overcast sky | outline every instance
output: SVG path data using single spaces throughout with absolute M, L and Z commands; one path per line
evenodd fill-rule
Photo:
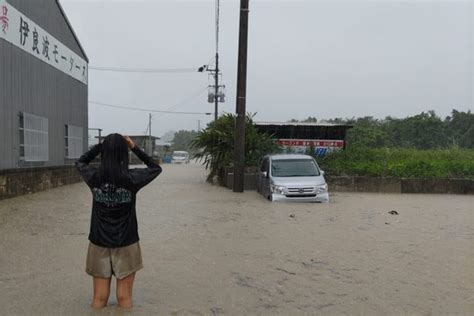
M 313 0 L 299 1 L 251 0 L 249 22 L 248 79 L 247 112 L 257 112 L 256 121 L 285 121 L 292 118 L 303 119 L 311 115 L 320 119 L 338 117 L 373 116 L 382 118 L 387 116 L 404 117 L 432 109 L 442 116 L 448 115 L 453 108 L 464 111 L 473 109 L 474 72 L 473 61 L 473 24 L 474 6 L 472 1 L 323 1 Z M 155 68 L 196 68 L 209 62 L 215 53 L 215 1 L 145 0 L 128 1 L 108 0 L 60 0 L 90 60 L 90 67 Z M 89 100 L 119 105 L 178 111 L 214 112 L 213 104 L 208 103 L 205 89 L 209 83 L 207 73 L 135 73 L 101 72 L 90 69 L 89 74 Z M 227 101 L 219 107 L 221 111 L 234 112 L 237 69 L 239 2 L 234 0 L 221 0 L 220 33 L 220 52 L 223 81 L 227 88 Z M 149 113 L 117 109 L 89 104 L 89 127 L 102 127 L 107 134 L 114 131 L 141 135 L 146 129 Z M 159 136 L 169 130 L 196 129 L 200 119 L 203 127 L 213 116 L 157 114 L 153 117 L 153 134 Z

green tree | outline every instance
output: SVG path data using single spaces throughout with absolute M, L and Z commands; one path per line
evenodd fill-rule
M 294 119 L 289 120 L 289 122 L 294 123 L 300 122 L 307 123 L 317 123 L 317 121 L 318 121 L 316 117 L 307 116 L 309 117 L 304 120 L 300 120 Z
M 437 116 L 434 111 L 428 111 L 414 116 L 403 119 L 394 119 L 387 122 L 386 129 L 393 139 L 393 146 L 398 147 L 423 149 L 440 148 L 445 148 L 449 142 L 449 138 L 446 133 L 445 123 Z
M 207 178 L 207 182 L 213 182 L 215 176 L 220 175 L 225 167 L 232 166 L 234 151 L 234 133 L 236 116 L 233 114 L 224 114 L 214 121 L 208 124 L 206 128 L 198 133 L 197 137 L 192 142 L 192 147 L 198 152 L 193 156 L 200 160 L 210 172 Z M 245 166 L 256 166 L 260 161 L 264 155 L 279 151 L 279 148 L 270 135 L 258 132 L 253 121 L 253 115 L 247 114 L 246 118 L 245 147 Z
M 302 122 L 309 123 L 317 123 L 317 119 L 318 118 L 314 117 L 309 116 L 308 118 L 302 121 Z
M 347 124 L 354 125 L 354 128 L 350 129 L 347 136 L 347 141 L 350 147 L 374 148 L 381 147 L 388 147 L 392 145 L 390 137 L 384 128 L 384 122 L 376 119 L 370 116 L 356 119 L 347 120 Z
M 456 110 L 452 110 L 451 116 L 446 117 L 445 122 L 449 137 L 449 141 L 455 146 L 466 148 L 474 148 L 474 113 L 469 112 L 460 112 Z
M 198 132 L 194 131 L 180 130 L 174 134 L 172 149 L 173 150 L 178 150 L 192 152 L 191 143 L 196 137 L 198 133 Z
M 355 118 L 335 118 L 324 121 L 334 124 L 344 124 L 353 125 L 353 128 L 348 130 L 347 137 L 347 148 L 404 148 L 427 149 L 434 149 L 455 147 L 464 148 L 474 148 L 474 113 L 458 111 L 453 109 L 451 115 L 442 120 L 434 111 L 423 112 L 419 114 L 400 119 L 388 116 L 384 119 L 377 119 L 370 116 Z M 310 116 L 306 119 L 302 121 L 293 119 L 289 122 L 317 122 L 316 118 Z

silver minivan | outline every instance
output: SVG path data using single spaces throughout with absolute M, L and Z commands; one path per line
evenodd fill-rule
M 271 201 L 287 201 L 310 202 L 321 202 L 325 203 L 329 202 L 328 187 L 323 175 L 324 174 L 313 157 L 307 155 L 295 154 L 279 154 L 275 155 L 268 155 L 263 158 L 257 178 L 257 188 L 258 192 Z

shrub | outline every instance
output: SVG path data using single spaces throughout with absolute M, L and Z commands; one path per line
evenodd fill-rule
M 341 175 L 392 177 L 444 178 L 474 178 L 474 150 L 462 149 L 455 148 L 449 149 L 418 150 L 414 149 L 392 149 L 384 148 L 380 149 L 356 148 L 332 153 L 321 159 L 319 163 L 328 174 Z
M 205 167 L 210 170 L 207 180 L 209 182 L 213 182 L 215 176 L 220 176 L 225 167 L 233 166 L 234 146 L 234 135 L 236 116 L 233 114 L 224 114 L 215 121 L 209 123 L 206 129 L 199 132 L 196 138 L 192 141 L 191 146 L 199 152 L 193 156 L 200 160 Z M 275 143 L 271 136 L 267 134 L 258 132 L 253 121 L 253 115 L 248 114 L 246 117 L 245 148 L 245 166 L 256 166 L 265 155 L 271 153 L 279 151 L 279 147 Z

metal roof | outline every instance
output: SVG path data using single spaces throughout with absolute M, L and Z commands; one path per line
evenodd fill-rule
M 323 122 L 319 122 L 315 123 L 311 122 L 268 122 L 262 121 L 264 122 L 255 122 L 256 125 L 265 126 L 271 126 L 269 125 L 278 126 L 312 126 L 319 127 L 317 126 L 328 127 L 346 127 L 350 128 L 354 126 L 353 125 L 343 124 L 338 124 Z
M 126 135 L 129 136 L 131 138 L 149 138 L 150 136 L 148 135 Z M 161 138 L 156 136 L 151 136 L 152 140 L 153 139 L 156 139 L 157 140 Z
M 151 136 L 147 135 L 125 135 L 128 136 L 131 138 L 140 138 L 138 139 L 143 138 L 147 139 Z M 161 138 L 156 136 L 152 136 L 150 137 L 154 140 L 158 140 Z M 106 135 L 104 136 L 99 137 L 102 139 L 103 139 L 108 136 Z M 95 136 L 95 138 L 100 138 L 98 137 L 100 136 Z

